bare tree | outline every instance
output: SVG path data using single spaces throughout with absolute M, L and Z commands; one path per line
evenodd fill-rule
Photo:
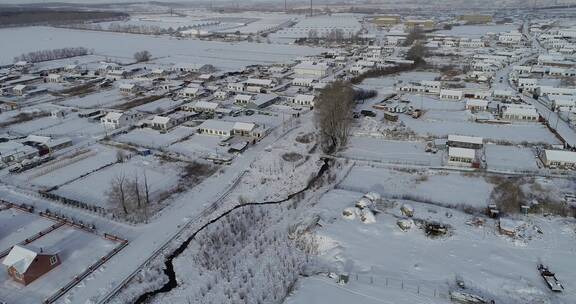
M 148 207 L 150 203 L 149 186 L 146 172 L 144 172 L 144 194 L 145 198 L 144 215 L 146 220 L 148 220 Z
M 124 213 L 124 214 L 128 214 L 127 198 L 126 187 L 126 179 L 124 174 L 120 174 L 115 177 L 111 180 L 110 188 L 108 192 L 107 191 L 107 195 L 109 202 L 113 205 L 120 205 Z
M 315 106 L 315 113 L 316 123 L 320 133 L 321 142 L 324 152 L 331 153 L 346 145 L 348 138 L 351 122 L 352 111 L 354 106 L 354 99 L 355 93 L 350 83 L 339 81 L 331 84 L 322 91 Z
M 135 53 L 134 55 L 134 59 L 138 62 L 146 62 L 150 60 L 152 56 L 150 52 L 146 50 L 142 51 L 140 51 Z

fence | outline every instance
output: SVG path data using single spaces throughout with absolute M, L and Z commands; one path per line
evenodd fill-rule
M 354 282 L 362 284 L 375 286 L 381 288 L 392 289 L 410 293 L 419 296 L 427 298 L 433 298 L 450 299 L 450 288 L 448 284 L 437 281 L 415 280 L 396 278 L 388 276 L 384 276 L 352 273 L 348 277 L 348 282 Z M 329 284 L 340 284 L 335 280 L 318 278 L 317 280 L 323 281 Z

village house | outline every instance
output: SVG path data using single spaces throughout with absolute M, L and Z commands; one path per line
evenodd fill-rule
M 251 95 L 243 94 L 239 94 L 235 96 L 234 100 L 236 104 L 244 106 L 248 108 L 264 108 L 269 106 L 276 102 L 279 98 L 279 96 L 272 94 L 261 94 Z
M 460 100 L 463 98 L 463 92 L 459 90 L 455 90 L 444 89 L 440 90 L 440 99 L 447 100 L 459 101 Z
M 151 128 L 162 131 L 166 131 L 185 122 L 190 120 L 193 116 L 193 114 L 186 112 L 177 112 L 166 115 L 158 115 L 153 118 L 150 122 Z
M 542 160 L 545 165 L 550 168 L 561 168 L 565 169 L 569 168 L 573 169 L 576 168 L 576 152 L 569 151 L 555 150 L 545 150 L 542 156 Z
M 517 94 L 513 91 L 509 90 L 494 90 L 493 94 L 492 95 L 494 99 L 494 100 L 503 101 L 511 101 L 516 95 Z
M 265 128 L 254 123 L 238 122 L 233 122 L 218 120 L 207 120 L 199 126 L 199 132 L 203 134 L 210 135 L 227 137 L 237 135 L 237 136 L 248 137 L 256 140 L 262 138 L 266 135 L 266 130 Z
M 538 80 L 533 78 L 519 78 L 518 81 L 518 91 L 521 93 L 525 92 L 534 93 L 538 85 Z
M 459 47 L 464 48 L 482 48 L 486 46 L 485 42 L 480 39 L 471 39 L 463 38 L 459 40 L 458 45 Z
M 476 150 L 472 149 L 453 147 L 448 147 L 448 165 L 452 166 L 465 167 L 470 167 L 474 166 L 475 161 L 476 157 Z
M 226 91 L 220 90 L 218 90 L 214 92 L 213 96 L 217 99 L 221 100 L 225 100 L 229 98 L 230 97 L 230 93 Z
M 508 104 L 500 107 L 501 113 L 501 118 L 505 120 L 514 121 L 536 121 L 539 119 L 539 115 L 535 107 L 531 105 L 524 105 Z
M 25 95 L 26 93 L 30 88 L 29 86 L 21 84 L 20 84 L 18 85 L 17 85 L 12 88 L 12 92 L 14 95 L 21 96 Z
M 470 111 L 475 112 L 485 111 L 488 109 L 488 105 L 489 101 L 481 99 L 466 99 L 466 104 L 465 108 Z
M 274 80 L 270 79 L 265 79 L 249 78 L 249 79 L 245 81 L 246 86 L 253 86 L 267 88 L 272 88 L 276 85 Z
M 107 72 L 106 77 L 106 79 L 115 81 L 125 79 L 127 78 L 129 74 L 126 70 L 122 69 L 115 69 L 117 70 L 112 70 Z
M 314 102 L 316 97 L 314 95 L 306 94 L 299 94 L 291 98 L 293 103 L 298 105 L 312 107 L 314 106 Z
M 13 141 L 9 141 L 5 142 L 0 142 L 0 161 L 5 164 L 9 164 L 13 163 L 20 162 L 26 159 L 31 159 L 34 157 L 39 156 L 39 152 L 38 149 L 23 144 L 19 142 Z
M 522 41 L 523 37 L 522 33 L 516 31 L 513 31 L 509 32 L 501 33 L 498 37 L 498 41 L 503 44 L 511 45 L 514 44 L 518 44 Z
M 440 94 L 441 88 L 441 82 L 439 81 L 421 81 L 417 83 L 412 83 L 398 87 L 399 91 L 405 92 L 409 92 L 427 94 Z
M 29 135 L 21 142 L 25 145 L 33 147 L 37 149 L 40 157 L 46 154 L 72 146 L 72 140 L 67 137 L 54 138 L 47 136 Z
M 571 96 L 576 95 L 576 88 L 557 88 L 550 86 L 540 86 L 536 88 L 535 96 L 536 95 L 540 97 L 561 96 L 563 95 L 566 96 Z
M 142 114 L 138 112 L 135 111 L 131 112 L 109 112 L 100 120 L 106 129 L 115 129 L 135 124 L 139 120 L 142 118 Z
M 242 92 L 246 91 L 246 84 L 243 82 L 232 82 L 234 83 L 229 83 L 227 84 L 227 88 L 229 91 L 236 92 Z
M 228 137 L 233 135 L 233 131 L 234 123 L 226 121 L 218 120 L 205 120 L 198 128 L 199 132 L 203 134 L 219 136 Z
M 295 78 L 292 80 L 292 84 L 293 86 L 312 87 L 314 83 L 314 79 L 310 78 Z
M 45 78 L 47 83 L 59 83 L 63 81 L 64 80 L 62 75 L 58 74 L 50 74 Z
M 576 108 L 576 95 L 571 95 L 573 96 L 549 96 L 546 98 L 549 102 L 552 109 L 552 110 L 560 112 L 573 112 Z
M 219 104 L 214 102 L 200 101 L 196 102 L 192 102 L 181 106 L 182 110 L 189 111 L 193 111 L 199 113 L 213 113 L 219 108 Z
M 141 88 L 138 85 L 130 83 L 124 83 L 119 85 L 119 91 L 123 94 L 135 94 L 139 92 Z
M 29 284 L 51 270 L 58 266 L 61 262 L 57 253 L 45 251 L 41 248 L 37 248 L 27 245 L 15 245 L 4 259 L 2 263 L 7 267 L 8 275 L 15 281 L 25 285 Z
M 194 98 L 201 97 L 206 95 L 206 90 L 201 87 L 186 87 L 180 91 L 178 95 L 181 97 L 186 98 Z

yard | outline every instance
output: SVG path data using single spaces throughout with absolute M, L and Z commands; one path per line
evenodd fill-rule
M 302 279 L 286 303 L 299 304 L 318 302 L 329 303 L 435 303 L 451 303 L 447 296 L 450 290 L 456 289 L 456 277 L 464 282 L 467 291 L 499 303 L 515 304 L 536 303 L 572 303 L 576 300 L 574 292 L 576 273 L 570 270 L 576 246 L 573 241 L 574 235 L 574 224 L 559 218 L 544 218 L 533 216 L 515 218 L 525 226 L 525 237 L 516 239 L 499 234 L 494 220 L 486 218 L 486 224 L 479 226 L 466 225 L 472 216 L 450 209 L 412 202 L 400 201 L 376 215 L 375 222 L 366 225 L 357 219 L 350 220 L 342 217 L 342 211 L 352 205 L 364 193 L 339 190 L 334 190 L 323 196 L 313 214 L 318 214 L 323 222 L 317 233 L 321 261 L 328 272 L 349 274 L 349 284 L 338 285 L 335 278 L 326 277 L 327 273 Z M 450 226 L 449 236 L 431 238 L 415 226 L 404 232 L 397 225 L 398 217 L 402 217 L 399 206 L 403 203 L 410 203 L 414 208 L 416 218 L 445 223 Z M 558 294 L 550 293 L 535 267 L 541 262 L 549 266 L 558 274 L 567 292 Z M 372 183 L 376 176 L 357 177 L 359 183 Z M 536 226 L 543 234 L 535 233 Z M 473 183 L 466 190 L 472 190 Z
M 340 188 L 363 192 L 376 191 L 387 197 L 399 198 L 404 197 L 426 202 L 430 202 L 442 205 L 459 205 L 480 208 L 486 207 L 491 192 L 494 186 L 486 181 L 481 175 L 472 175 L 463 173 L 425 170 L 420 171 L 411 169 L 400 170 L 363 166 L 356 166 L 342 183 Z
M 9 303 L 35 304 L 40 303 L 46 298 L 52 295 L 59 289 L 72 280 L 100 258 L 112 250 L 118 244 L 100 236 L 67 226 L 63 226 L 33 242 L 29 245 L 57 252 L 62 264 L 26 286 L 21 285 L 11 280 L 6 271 L 0 271 L 0 300 Z
M 151 156 L 147 157 L 135 156 L 128 160 L 103 169 L 76 180 L 57 189 L 54 193 L 61 196 L 105 208 L 116 207 L 109 205 L 106 194 L 109 190 L 111 186 L 111 181 L 120 176 L 131 179 L 137 176 L 143 181 L 145 173 L 148 180 L 150 189 L 150 195 L 152 199 L 158 198 L 163 192 L 168 192 L 176 186 L 178 181 L 180 172 L 178 163 L 164 163 L 162 166 L 159 160 Z
M 11 248 L 11 247 L 40 232 L 55 224 L 53 221 L 38 216 L 34 214 L 28 213 L 12 208 L 0 211 L 0 253 Z

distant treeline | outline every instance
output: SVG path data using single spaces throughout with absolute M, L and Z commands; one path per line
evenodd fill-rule
M 118 20 L 124 19 L 128 17 L 128 14 L 120 12 L 85 11 L 67 10 L 38 9 L 14 9 L 10 10 L 0 10 L 0 27 L 12 27 L 38 25 L 58 25 L 83 22 L 96 22 Z
M 20 55 L 14 58 L 14 62 L 23 61 L 33 63 L 45 61 L 61 59 L 74 57 L 87 55 L 93 53 L 92 51 L 87 49 L 83 47 L 77 47 L 75 48 L 67 48 L 47 50 L 36 51 Z

